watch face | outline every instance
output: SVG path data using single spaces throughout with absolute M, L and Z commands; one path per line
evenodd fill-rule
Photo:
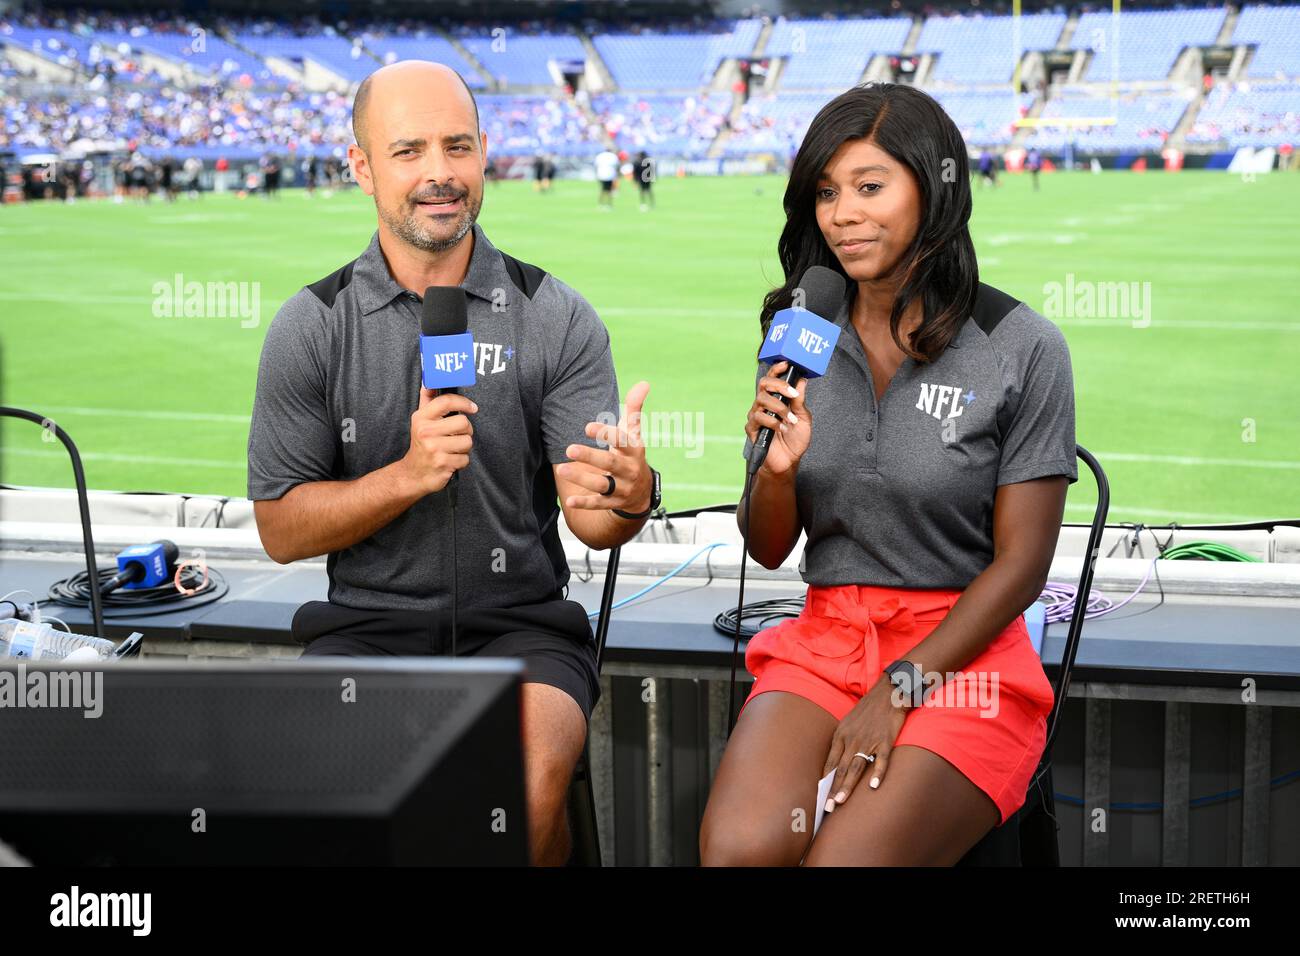
M 894 688 L 893 697 L 898 705 L 917 706 L 921 701 L 921 695 L 923 688 L 923 683 L 914 667 L 905 664 L 901 664 L 894 669 L 890 671 L 890 679 Z

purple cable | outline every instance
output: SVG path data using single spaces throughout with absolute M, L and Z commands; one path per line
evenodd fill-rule
M 1046 605 L 1045 623 L 1058 623 L 1068 621 L 1072 615 L 1077 593 L 1077 587 L 1073 585 L 1056 583 L 1049 581 L 1038 600 Z M 1121 608 L 1132 601 L 1145 587 L 1155 566 L 1155 561 L 1159 559 L 1158 555 L 1149 563 L 1143 578 L 1136 590 L 1118 603 L 1114 603 L 1098 592 L 1092 590 L 1089 594 L 1084 616 L 1085 620 L 1097 618 Z

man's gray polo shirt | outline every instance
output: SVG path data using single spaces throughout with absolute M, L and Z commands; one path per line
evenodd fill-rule
M 1028 306 L 981 283 L 974 312 L 939 358 L 928 364 L 905 358 L 878 404 L 863 345 L 850 320 L 848 299 L 834 321 L 843 328 L 825 375 L 808 383 L 806 402 L 812 416 L 812 442 L 797 467 L 796 494 L 800 521 L 808 536 L 800 572 L 807 583 L 822 586 L 854 584 L 917 589 L 965 589 L 993 560 L 993 500 L 998 486 L 1055 474 L 1077 482 L 1074 391 L 1068 347 L 1058 327 Z
M 607 330 L 589 303 L 573 289 L 535 267 L 508 263 L 476 224 L 473 253 L 463 285 L 468 295 L 468 326 L 475 342 L 476 384 L 460 391 L 478 404 L 470 463 L 461 473 L 457 513 L 460 606 L 509 607 L 552 599 L 567 581 L 569 572 L 557 534 L 559 509 L 550 465 L 567 460 L 565 449 L 572 443 L 597 444 L 583 432 L 587 423 L 618 414 L 619 396 Z M 275 500 L 302 482 L 357 479 L 405 456 L 410 444 L 410 417 L 419 405 L 421 300 L 392 279 L 376 236 L 356 261 L 296 294 L 279 310 L 267 333 L 261 357 L 249 440 L 248 498 Z M 331 602 L 362 609 L 444 609 L 450 607 L 450 509 L 445 490 L 425 497 L 372 536 L 327 558 Z

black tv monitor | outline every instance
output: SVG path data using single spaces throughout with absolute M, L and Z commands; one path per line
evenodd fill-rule
M 60 662 L 20 662 L 0 657 L 0 838 L 36 865 L 520 865 L 528 863 L 519 705 L 523 662 L 496 660 L 322 658 L 289 662 L 161 661 L 154 659 L 65 666 Z

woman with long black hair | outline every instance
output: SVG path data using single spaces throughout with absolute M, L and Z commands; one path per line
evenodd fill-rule
M 787 221 L 777 246 L 786 281 L 767 296 L 760 319 L 764 335 L 776 311 L 799 303 L 797 283 L 809 266 L 824 265 L 846 276 L 847 294 L 835 322 L 843 328 L 825 376 L 790 388 L 780 381 L 785 363 L 760 371 L 756 399 L 748 415 L 746 455 L 762 426 L 776 429 L 769 452 L 750 489 L 749 554 L 767 569 L 779 566 L 807 532 L 801 572 L 809 587 L 802 615 L 758 634 L 749 643 L 745 665 L 756 678 L 718 771 L 703 822 L 699 847 L 705 865 L 950 865 L 1021 806 L 1043 749 L 1052 692 L 1021 615 L 1041 592 L 1057 542 L 1068 484 L 1077 480 L 1072 373 L 1066 343 L 1057 326 L 1021 302 L 980 282 L 970 230 L 971 196 L 966 143 L 934 99 L 909 86 L 874 84 L 848 90 L 819 111 L 798 151 L 784 199 Z M 817 781 L 835 771 L 815 840 Z

